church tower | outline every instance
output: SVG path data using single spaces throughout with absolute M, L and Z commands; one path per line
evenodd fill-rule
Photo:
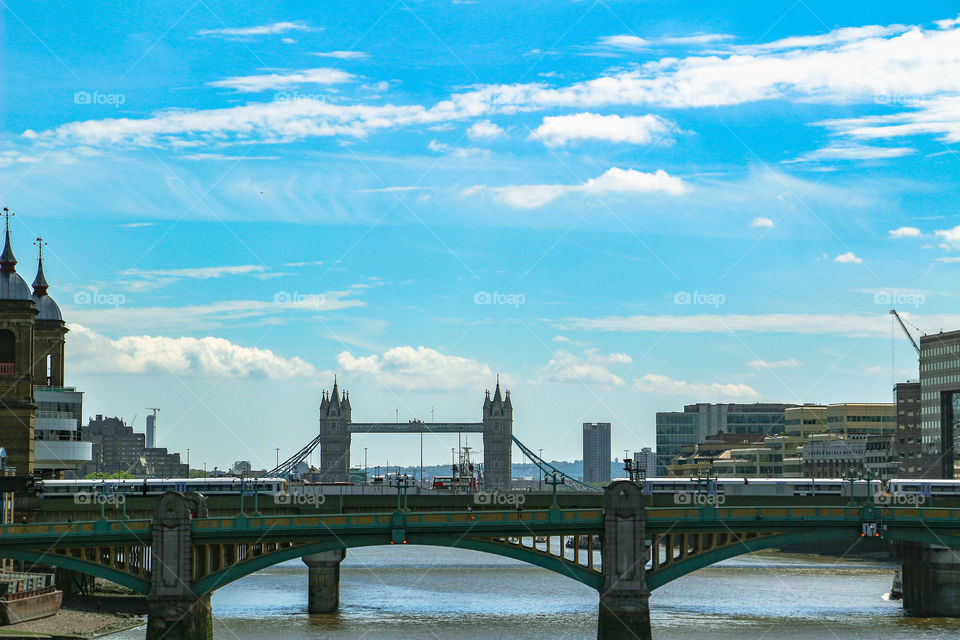
M 350 452 L 351 438 L 347 426 L 351 421 L 352 413 L 348 391 L 340 395 L 336 378 L 331 394 L 324 391 L 320 407 L 320 460 L 321 482 L 346 482 L 350 465 Z
M 483 481 L 485 490 L 509 490 L 512 486 L 512 434 L 513 422 L 512 405 L 509 390 L 502 397 L 498 378 L 495 392 L 492 399 L 488 390 L 483 406 L 483 440 L 484 460 Z
M 24 280 L 16 271 L 17 262 L 12 250 L 10 228 L 10 218 L 14 214 L 4 207 L 3 214 L 6 219 L 5 244 L 0 259 L 0 444 L 6 448 L 9 465 L 15 467 L 17 475 L 32 475 L 34 471 L 34 449 L 35 409 L 33 379 L 35 356 L 35 319 L 38 313 L 29 288 Z
M 35 386 L 64 387 L 64 371 L 65 337 L 68 330 L 56 303 L 48 294 L 48 284 L 43 273 L 43 248 L 45 244 L 40 237 L 35 244 L 39 247 L 38 270 L 33 285 L 33 300 L 38 312 L 35 319 L 34 336 L 34 363 L 32 377 Z

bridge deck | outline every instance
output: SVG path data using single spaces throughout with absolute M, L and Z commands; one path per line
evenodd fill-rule
M 347 423 L 347 432 L 353 434 L 374 433 L 391 434 L 389 433 L 404 434 L 429 433 L 483 433 L 483 423 L 441 423 L 409 422 L 407 423 Z

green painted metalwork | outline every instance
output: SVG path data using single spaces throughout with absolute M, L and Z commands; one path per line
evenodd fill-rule
M 3 557 L 13 559 L 72 570 L 102 578 L 129 588 L 143 595 L 149 595 L 150 589 L 150 584 L 147 580 L 135 577 L 122 571 L 73 557 L 46 552 L 22 550 L 3 550 Z

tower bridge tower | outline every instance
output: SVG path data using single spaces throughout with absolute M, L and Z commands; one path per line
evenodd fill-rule
M 483 406 L 484 489 L 507 490 L 511 489 L 512 471 L 512 446 L 513 410 L 509 390 L 502 397 L 498 378 L 496 388 L 492 400 L 488 390 Z
M 324 390 L 320 408 L 320 465 L 322 482 L 346 482 L 349 473 L 351 436 L 348 430 L 352 412 L 348 392 L 340 394 L 336 380 L 329 396 Z

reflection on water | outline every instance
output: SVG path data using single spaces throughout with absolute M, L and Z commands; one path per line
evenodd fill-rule
M 550 572 L 504 558 L 464 550 L 411 546 L 351 549 L 342 567 L 340 613 L 310 616 L 306 612 L 306 567 L 298 560 L 272 567 L 218 590 L 213 597 L 216 637 L 241 640 L 325 638 L 329 639 L 394 638 L 398 639 L 453 638 L 484 640 L 514 637 L 524 639 L 595 639 L 598 596 L 594 590 Z M 883 599 L 892 581 L 893 565 L 773 554 L 756 554 L 732 559 L 677 580 L 657 590 L 651 598 L 651 617 L 655 638 L 665 640 L 704 637 L 724 639 L 760 637 L 768 639 L 868 638 L 937 640 L 960 637 L 960 621 L 944 619 L 922 620 L 904 617 L 900 603 Z M 143 628 L 109 636 L 115 640 L 144 639 Z

